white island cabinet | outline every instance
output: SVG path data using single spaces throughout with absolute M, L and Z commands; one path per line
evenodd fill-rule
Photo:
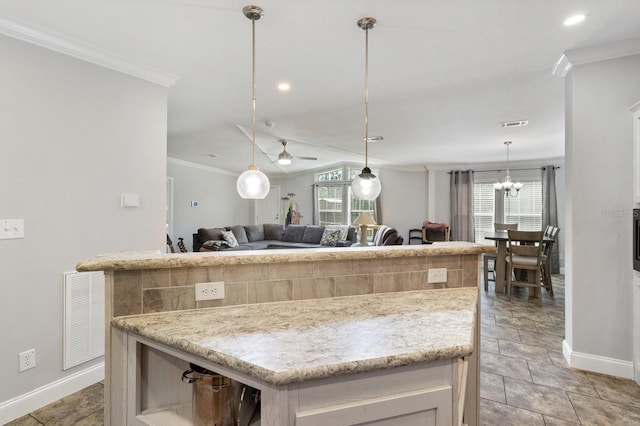
M 261 390 L 261 419 L 255 423 L 264 426 L 366 425 L 387 426 L 462 425 L 469 358 L 478 354 L 474 345 L 477 323 L 477 288 L 460 288 L 435 291 L 414 291 L 283 302 L 121 317 L 112 321 L 111 364 L 111 393 L 121 397 L 112 399 L 111 422 L 119 425 L 190 424 L 191 386 L 181 382 L 181 373 L 193 363 Z

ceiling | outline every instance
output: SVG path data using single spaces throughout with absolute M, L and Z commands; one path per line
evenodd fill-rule
M 636 0 L 483 0 L 325 0 L 321 1 L 259 0 L 266 15 L 256 23 L 257 132 L 256 164 L 269 176 L 280 176 L 345 162 L 364 164 L 364 67 L 365 33 L 355 25 L 358 19 L 372 15 L 379 23 L 369 34 L 369 136 L 383 135 L 384 141 L 369 143 L 369 166 L 411 169 L 437 164 L 473 164 L 505 161 L 504 140 L 512 140 L 509 157 L 514 161 L 564 157 L 564 80 L 550 73 L 563 52 L 640 37 L 640 2 Z M 169 91 L 168 118 L 168 156 L 237 173 L 245 170 L 251 161 L 251 22 L 242 14 L 242 7 L 252 3 L 227 0 L 3 0 L 0 4 L 0 16 L 60 35 L 179 77 Z M 287 167 L 274 162 L 281 151 L 280 138 L 288 139 L 287 151 L 294 156 L 318 157 L 317 161 L 297 159 Z M 564 19 L 577 13 L 587 14 L 585 22 L 572 27 L 563 26 Z M 529 126 L 505 129 L 499 126 L 500 121 L 529 120 Z M 292 87 L 288 92 L 278 91 L 277 84 L 286 80 Z

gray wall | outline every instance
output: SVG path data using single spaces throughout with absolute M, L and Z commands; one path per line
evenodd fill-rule
M 182 237 L 188 250 L 192 252 L 192 234 L 200 228 L 210 228 L 249 223 L 251 201 L 242 199 L 238 194 L 236 188 L 237 175 L 211 168 L 169 158 L 167 164 L 167 176 L 173 178 L 173 232 L 172 239 L 177 252 L 178 237 Z M 192 201 L 198 201 L 198 207 L 191 207 Z
M 62 273 L 74 270 L 77 262 L 99 253 L 130 250 L 165 249 L 166 114 L 167 92 L 165 88 L 0 35 L 0 110 L 2 118 L 0 122 L 0 219 L 25 219 L 25 239 L 0 240 L 1 297 L 0 302 L 0 408 L 6 401 L 62 379 L 103 361 L 99 359 L 62 372 Z M 18 374 L 18 353 L 35 347 L 37 364 L 34 369 Z M 120 208 L 120 193 L 140 193 L 140 208 Z
M 408 230 L 415 227 L 419 228 L 426 218 L 427 200 L 426 171 L 404 171 L 393 169 L 381 169 L 379 175 L 383 187 L 381 196 L 383 224 L 396 228 L 405 240 L 405 245 L 408 241 Z M 291 192 L 297 194 L 295 198 L 303 215 L 302 224 L 313 224 L 313 203 L 312 186 L 314 178 L 314 173 L 308 173 L 284 179 L 274 179 L 271 184 L 280 186 L 282 197 Z
M 629 108 L 640 100 L 640 54 L 606 61 L 576 66 L 569 73 L 566 83 L 566 127 L 567 243 L 566 247 L 567 263 L 566 283 L 567 287 L 566 342 L 582 366 L 616 364 L 607 360 L 632 362 L 632 233 L 631 229 L 632 205 L 632 120 Z M 603 360 L 594 360 L 594 356 L 607 358 Z

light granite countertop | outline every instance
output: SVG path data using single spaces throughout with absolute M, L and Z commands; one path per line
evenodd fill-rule
M 80 272 L 91 271 L 124 270 L 172 268 L 265 263 L 317 261 L 383 258 L 394 258 L 416 256 L 433 256 L 479 254 L 496 250 L 493 246 L 482 245 L 466 242 L 439 242 L 429 245 L 407 245 L 376 247 L 375 246 L 363 247 L 300 249 L 294 249 L 231 251 L 165 254 L 159 251 L 128 252 L 104 254 L 79 262 L 75 269 Z
M 473 352 L 473 340 L 476 326 L 477 288 L 450 289 L 401 292 L 247 305 L 120 317 L 113 320 L 112 326 L 218 364 L 272 385 L 286 384 L 467 356 Z

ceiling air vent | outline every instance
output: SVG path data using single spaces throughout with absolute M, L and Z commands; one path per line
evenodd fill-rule
M 500 125 L 503 128 L 518 127 L 525 126 L 528 124 L 528 120 L 518 120 L 520 121 L 515 121 L 501 122 Z

